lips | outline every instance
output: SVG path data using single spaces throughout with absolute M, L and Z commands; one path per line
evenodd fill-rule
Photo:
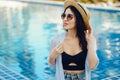
M 68 24 L 69 23 L 64 23 L 64 26 L 67 26 Z

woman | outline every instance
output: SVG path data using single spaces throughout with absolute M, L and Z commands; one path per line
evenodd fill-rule
M 90 80 L 90 71 L 96 67 L 98 63 L 98 58 L 96 54 L 96 49 L 95 47 L 96 43 L 95 38 L 92 34 L 91 28 L 89 24 L 89 20 L 90 16 L 88 10 L 81 4 L 80 3 L 73 0 L 66 0 L 64 3 L 64 7 L 65 9 L 61 17 L 62 18 L 65 31 L 66 32 L 59 35 L 58 35 L 52 40 L 51 44 L 51 48 L 50 52 L 49 61 L 50 65 L 56 65 L 56 76 L 55 80 Z

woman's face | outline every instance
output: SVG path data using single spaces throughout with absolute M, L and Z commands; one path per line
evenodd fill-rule
M 65 12 L 65 14 L 64 12 L 61 16 L 63 20 L 63 24 L 65 29 L 68 30 L 75 29 L 76 23 L 76 19 L 74 14 L 71 10 L 70 8 L 67 8 Z

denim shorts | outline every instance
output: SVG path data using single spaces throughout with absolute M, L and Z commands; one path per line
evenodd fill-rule
M 64 73 L 65 80 L 85 80 L 85 73 L 83 72 L 79 74 L 72 74 L 65 72 Z

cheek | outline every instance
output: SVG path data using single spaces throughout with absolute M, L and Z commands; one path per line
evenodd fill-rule
M 74 21 L 70 23 L 70 25 L 73 29 L 76 25 L 76 22 Z
M 76 23 L 74 20 L 72 21 L 71 21 L 67 24 L 69 25 L 64 26 L 65 29 L 75 29 Z

